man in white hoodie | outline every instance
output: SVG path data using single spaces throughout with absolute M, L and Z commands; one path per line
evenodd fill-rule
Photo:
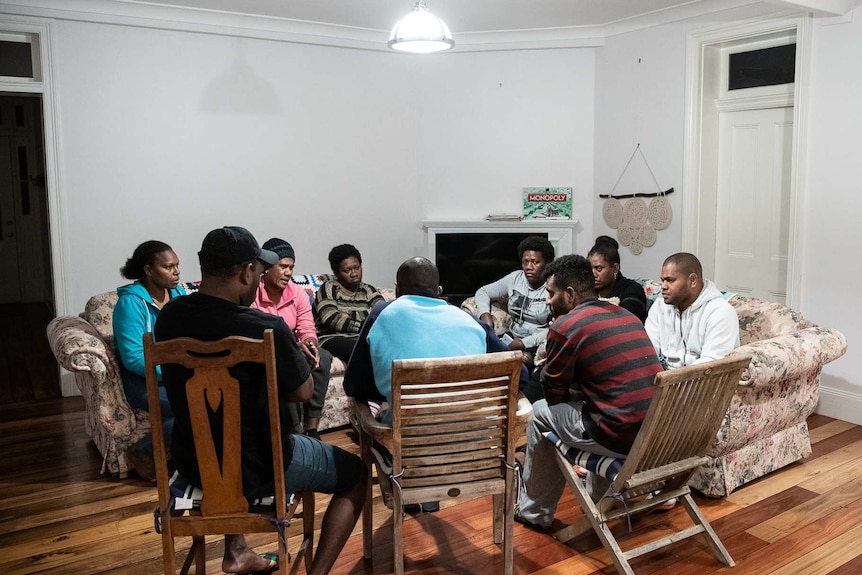
M 721 358 L 739 345 L 739 325 L 736 312 L 711 281 L 703 279 L 701 262 L 691 253 L 678 253 L 668 257 L 664 262 L 661 272 L 662 299 L 655 302 L 649 311 L 645 327 L 662 364 L 670 369 Z

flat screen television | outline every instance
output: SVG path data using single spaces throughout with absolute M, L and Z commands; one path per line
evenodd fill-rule
M 474 295 L 478 288 L 501 278 L 512 271 L 520 269 L 517 247 L 522 240 L 530 236 L 538 236 L 547 238 L 547 233 L 437 233 L 436 238 L 436 264 L 440 273 L 440 280 L 444 296 L 452 303 L 458 305 L 465 299 Z

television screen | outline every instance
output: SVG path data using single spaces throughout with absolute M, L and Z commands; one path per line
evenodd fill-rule
M 444 295 L 451 303 L 459 304 L 468 297 L 473 296 L 478 288 L 501 278 L 512 271 L 520 269 L 517 247 L 522 240 L 530 236 L 538 236 L 547 238 L 547 233 L 438 233 L 436 237 L 436 264 L 440 273 L 440 280 Z

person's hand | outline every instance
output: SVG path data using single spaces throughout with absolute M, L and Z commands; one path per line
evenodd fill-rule
M 310 366 L 316 369 L 319 365 L 319 351 L 317 345 L 317 340 L 314 338 L 308 338 L 299 342 L 299 346 Z
M 528 365 L 528 367 L 533 365 L 533 357 L 531 353 L 525 351 L 525 352 L 522 353 L 522 362 Z
M 494 319 L 491 313 L 487 312 L 480 315 L 479 319 L 484 323 L 493 329 L 494 327 Z
M 524 344 L 521 338 L 515 337 L 512 342 L 507 345 L 510 350 L 522 350 L 526 349 Z

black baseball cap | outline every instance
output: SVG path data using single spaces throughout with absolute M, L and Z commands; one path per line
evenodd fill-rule
M 201 271 L 208 271 L 225 268 L 258 259 L 268 266 L 276 264 L 279 260 L 279 256 L 273 251 L 261 249 L 256 239 L 247 229 L 237 226 L 226 226 L 210 231 L 204 238 L 201 249 L 198 253 Z

